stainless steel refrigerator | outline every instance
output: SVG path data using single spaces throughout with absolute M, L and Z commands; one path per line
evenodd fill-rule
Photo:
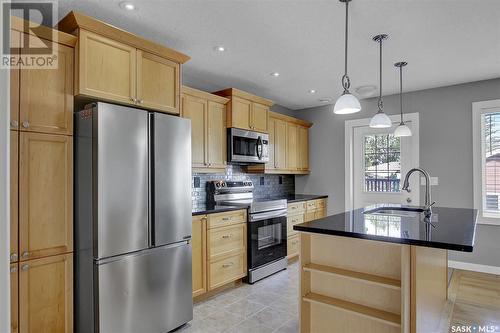
M 191 130 L 190 121 L 169 115 L 99 102 L 75 114 L 75 328 L 76 332 L 125 333 L 147 333 L 166 332 L 178 327 L 192 319 L 191 225 Z

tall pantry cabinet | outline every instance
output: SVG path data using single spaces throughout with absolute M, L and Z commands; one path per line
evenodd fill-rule
M 11 331 L 24 333 L 33 332 L 73 332 L 73 141 L 73 79 L 75 37 L 56 31 L 58 44 L 53 42 L 51 29 L 47 28 L 42 33 L 44 41 L 57 47 L 58 65 L 56 69 L 11 69 L 10 170 L 11 222 L 10 266 L 11 278 Z M 20 45 L 23 37 L 23 21 L 13 17 L 11 21 L 11 45 Z M 29 35 L 28 38 L 40 42 L 40 36 Z

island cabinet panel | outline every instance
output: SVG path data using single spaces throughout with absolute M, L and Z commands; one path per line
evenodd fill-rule
M 73 251 L 73 138 L 69 136 L 21 132 L 20 136 L 19 199 L 19 242 L 20 260 L 25 260 L 69 252 Z
M 227 148 L 226 144 L 227 140 L 226 127 L 226 105 L 228 99 L 184 86 L 182 88 L 182 105 L 181 116 L 191 120 L 192 157 L 192 166 L 196 172 L 204 173 L 213 172 L 223 172 L 227 163 Z
M 72 254 L 66 254 L 39 259 L 31 260 L 20 264 L 19 283 L 19 315 L 20 323 L 19 328 L 21 333 L 36 332 L 55 332 L 53 333 L 73 332 L 73 275 Z
M 193 216 L 192 221 L 192 236 L 191 240 L 192 248 L 192 268 L 193 290 L 193 298 L 207 292 L 207 252 L 206 239 L 207 218 L 204 214 L 200 216 Z
M 78 71 L 76 87 L 76 94 L 90 96 L 132 105 L 136 105 L 136 48 L 103 36 L 82 29 L 79 31 L 78 52 Z
M 174 114 L 178 114 L 180 110 L 179 106 L 180 94 L 180 89 L 179 85 L 180 81 L 180 64 L 144 51 L 138 50 L 137 53 L 137 102 L 139 106 L 149 108 Z

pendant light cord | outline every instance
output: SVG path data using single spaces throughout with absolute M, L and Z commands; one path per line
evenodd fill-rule
M 402 66 L 399 67 L 400 71 L 400 103 L 401 121 L 400 125 L 404 124 L 403 119 L 403 104 L 402 99 L 403 99 L 402 95 L 403 91 L 402 84 L 403 84 L 402 77 Z
M 350 88 L 350 80 L 347 73 L 348 65 L 348 4 L 350 0 L 349 0 L 345 2 L 346 6 L 345 30 L 345 69 L 344 74 L 342 78 L 342 85 L 344 89 L 344 94 L 348 94 L 349 93 L 348 89 Z
M 383 112 L 382 90 L 382 43 L 383 39 L 382 36 L 379 40 L 379 53 L 380 57 L 379 61 L 380 73 L 379 89 L 379 93 L 378 106 L 379 112 Z

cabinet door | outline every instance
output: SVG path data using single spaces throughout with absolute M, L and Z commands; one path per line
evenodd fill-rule
M 136 49 L 129 46 L 81 29 L 79 34 L 78 75 L 76 90 L 76 94 L 85 95 L 128 104 L 135 104 L 136 96 Z
M 242 129 L 246 129 L 251 130 L 251 102 L 247 100 L 237 97 L 233 96 L 231 100 L 231 122 L 230 126 Z
M 297 151 L 298 140 L 297 125 L 289 123 L 287 125 L 287 157 L 286 155 L 287 164 L 286 169 L 291 170 L 297 170 L 298 166 Z
M 193 216 L 192 223 L 192 236 L 191 240 L 192 248 L 192 261 L 193 297 L 203 294 L 207 291 L 207 266 L 206 227 L 207 217 L 202 215 L 203 216 Z
M 19 266 L 16 262 L 16 264 L 10 264 L 10 300 L 11 314 L 10 318 L 11 322 L 11 333 L 15 333 L 19 332 L 19 287 L 18 289 L 19 283 L 19 278 L 18 280 L 19 275 L 18 272 Z
M 179 71 L 181 69 L 179 64 L 144 51 L 138 50 L 137 53 L 137 102 L 139 106 L 175 114 L 179 114 L 180 109 L 179 105 L 180 93 L 179 85 L 180 81 Z
M 269 143 L 268 149 L 269 153 L 269 161 L 266 163 L 265 168 L 267 170 L 275 169 L 276 168 L 276 164 L 275 153 L 276 152 L 275 145 L 276 140 L 275 139 L 275 135 L 276 119 L 271 117 L 270 116 L 268 125 Z
M 308 127 L 298 126 L 298 158 L 299 162 L 298 165 L 300 170 L 304 170 L 305 171 L 309 170 L 309 158 L 308 135 Z
M 72 254 L 66 254 L 28 261 L 20 264 L 19 283 L 19 313 L 20 333 L 43 332 L 60 333 L 67 332 L 73 332 L 73 273 Z
M 19 68 L 14 67 L 10 71 L 10 129 L 18 129 L 19 127 L 19 78 L 20 72 Z M 11 47 L 15 48 L 19 48 L 20 44 L 21 33 L 12 29 L 10 32 L 10 39 Z
M 73 70 L 74 56 L 72 48 L 52 42 L 46 41 L 48 43 L 52 43 L 54 48 L 57 48 L 58 64 L 57 69 L 21 69 L 20 74 L 20 112 L 21 130 L 70 135 L 73 130 Z M 42 42 L 39 38 L 30 36 L 30 42 L 35 45 Z
M 207 135 L 206 127 L 207 107 L 207 100 L 187 95 L 183 95 L 182 109 L 182 115 L 183 117 L 191 120 L 191 132 L 192 154 L 192 167 L 207 167 L 206 145 Z
M 73 250 L 73 146 L 72 137 L 25 132 L 21 132 L 20 136 L 19 213 L 19 248 L 22 260 L 69 252 Z
M 287 161 L 286 156 L 287 158 L 287 123 L 282 120 L 276 120 L 275 129 L 275 143 L 274 147 L 275 151 L 275 164 L 277 169 L 286 169 Z
M 268 132 L 269 107 L 268 106 L 257 103 L 252 103 L 252 112 L 251 114 L 252 120 L 250 125 L 253 130 L 261 132 Z
M 18 197 L 19 193 L 18 189 L 19 173 L 19 132 L 15 131 L 11 131 L 10 134 L 10 261 L 15 262 L 19 260 L 18 243 L 18 226 L 19 221 L 18 210 L 19 199 Z
M 227 156 L 226 146 L 227 138 L 225 122 L 226 122 L 226 112 L 225 105 L 216 102 L 208 101 L 208 115 L 207 120 L 208 132 L 207 139 L 208 159 L 209 167 L 214 168 L 225 168 L 226 164 Z

